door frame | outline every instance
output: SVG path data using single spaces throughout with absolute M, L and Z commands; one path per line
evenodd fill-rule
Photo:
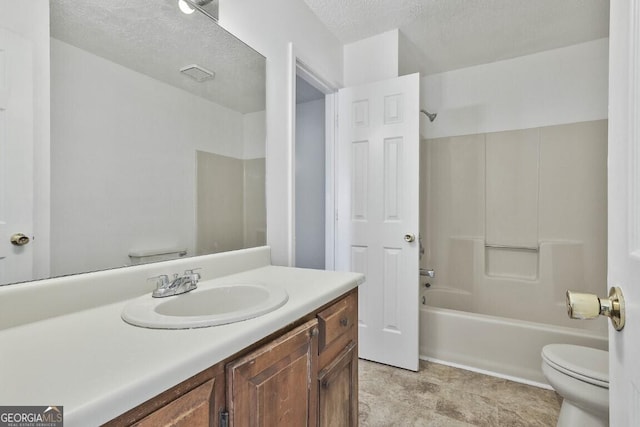
M 610 3 L 609 64 L 608 207 L 608 216 L 607 281 L 609 286 L 618 286 L 622 289 L 626 303 L 626 325 L 623 330 L 617 331 L 609 325 L 609 421 L 612 426 L 637 424 L 640 419 L 640 372 L 635 363 L 640 353 L 640 347 L 635 343 L 640 335 L 640 321 L 637 308 L 640 297 L 640 285 L 636 284 L 640 263 L 640 222 L 637 217 L 640 198 L 640 189 L 637 182 L 640 159 L 640 121 L 637 116 L 640 111 L 640 44 L 638 40 L 640 33 L 640 0 Z
M 288 250 L 288 266 L 295 266 L 296 241 L 295 228 L 296 223 L 295 200 L 295 164 L 296 154 L 295 150 L 296 142 L 295 138 L 296 130 L 296 76 L 300 77 L 325 95 L 325 269 L 333 271 L 335 264 L 335 243 L 336 239 L 335 230 L 336 203 L 335 180 L 336 147 L 338 134 L 337 107 L 338 98 L 337 93 L 340 86 L 326 79 L 305 61 L 295 47 L 293 43 L 289 43 L 288 48 L 289 65 L 288 70 L 289 108 L 287 113 L 288 119 L 287 127 L 288 131 L 288 156 L 287 160 L 288 168 L 287 184 L 288 216 L 289 220 L 287 225 L 289 233 Z
M 50 89 L 51 85 L 50 66 L 49 3 L 43 4 L 39 2 L 12 2 L 0 8 L 3 28 L 28 39 L 33 43 L 33 134 L 33 227 L 30 231 L 34 239 L 30 244 L 33 255 L 32 280 L 51 277 L 51 232 L 50 209 L 51 205 L 50 158 Z M 45 35 L 42 28 L 47 28 Z

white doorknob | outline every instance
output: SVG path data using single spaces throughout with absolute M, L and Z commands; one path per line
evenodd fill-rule
M 409 233 L 404 235 L 404 241 L 410 243 L 415 241 L 415 235 Z
M 625 320 L 625 308 L 623 295 L 620 287 L 611 287 L 608 298 L 600 298 L 594 294 L 580 293 L 566 290 L 566 303 L 568 316 L 573 319 L 594 319 L 601 315 L 609 317 L 615 329 L 619 331 L 624 328 Z

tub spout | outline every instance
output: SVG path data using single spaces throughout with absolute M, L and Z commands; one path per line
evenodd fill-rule
M 435 278 L 435 272 L 433 269 L 421 268 L 420 269 L 420 276 L 424 276 L 432 278 Z

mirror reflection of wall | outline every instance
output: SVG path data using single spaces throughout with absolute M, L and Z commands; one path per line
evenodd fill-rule
M 264 109 L 264 58 L 222 31 L 205 16 L 181 14 L 174 2 L 153 2 L 121 10 L 101 1 L 94 11 L 110 13 L 107 26 L 99 26 L 100 14 L 83 22 L 71 16 L 70 2 L 52 2 L 51 75 L 51 276 L 131 265 L 130 253 L 168 249 L 186 250 L 188 256 L 265 245 L 266 223 L 264 185 L 265 114 Z M 214 72 L 213 78 L 199 82 L 180 72 L 180 68 L 192 64 Z M 198 43 L 194 43 L 194 34 L 198 34 Z
M 244 159 L 224 156 L 209 152 L 197 151 L 197 198 L 196 202 L 197 242 L 196 254 L 201 255 L 264 245 L 266 244 L 264 181 L 265 173 L 265 158 Z

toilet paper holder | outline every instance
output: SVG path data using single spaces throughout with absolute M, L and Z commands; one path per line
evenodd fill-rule
M 609 292 L 609 298 L 600 298 L 594 294 L 581 293 L 568 290 L 566 292 L 566 304 L 568 316 L 573 319 L 593 319 L 599 317 L 600 315 L 609 317 L 614 328 L 618 331 L 623 329 L 625 322 L 625 306 L 622 292 L 619 287 L 612 287 Z

